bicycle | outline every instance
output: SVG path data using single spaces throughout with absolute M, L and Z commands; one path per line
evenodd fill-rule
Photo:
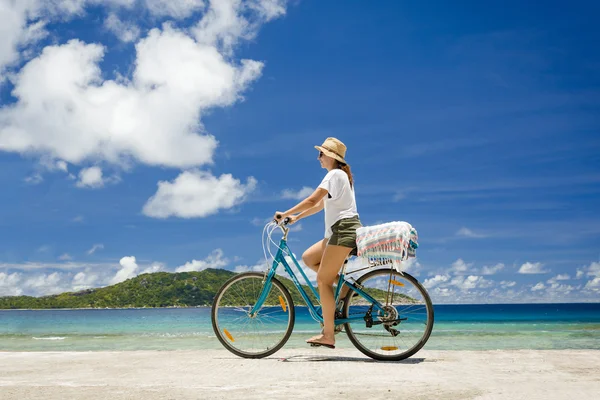
M 263 230 L 263 250 L 266 259 L 265 234 L 269 241 L 267 248 L 273 260 L 272 266 L 264 272 L 246 272 L 235 275 L 223 284 L 215 296 L 211 312 L 212 326 L 217 338 L 224 347 L 235 355 L 246 358 L 262 358 L 273 354 L 284 346 L 291 336 L 295 321 L 295 308 L 291 294 L 280 278 L 275 276 L 280 264 L 289 275 L 293 285 L 299 292 L 312 318 L 323 325 L 323 319 L 318 305 L 314 305 L 287 260 L 292 261 L 303 278 L 310 293 L 319 303 L 319 295 L 287 245 L 288 229 L 287 220 L 279 224 L 272 222 L 266 224 Z M 399 272 L 390 265 L 371 265 L 346 273 L 348 258 L 344 261 L 334 293 L 336 305 L 335 323 L 337 332 L 343 327 L 352 344 L 365 355 L 377 360 L 396 361 L 411 357 L 425 345 L 433 329 L 434 313 L 430 297 L 424 287 L 412 276 L 405 272 Z M 277 245 L 270 237 L 278 227 L 284 233 L 274 257 L 270 250 L 270 243 Z M 356 279 L 345 277 L 367 269 L 373 269 Z M 342 285 L 349 287 L 344 299 L 340 299 Z

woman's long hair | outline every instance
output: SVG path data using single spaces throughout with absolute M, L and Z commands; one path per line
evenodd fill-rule
M 353 178 L 351 170 L 349 165 L 348 164 L 344 164 L 336 160 L 338 168 L 345 172 L 347 174 L 351 188 L 353 187 Z

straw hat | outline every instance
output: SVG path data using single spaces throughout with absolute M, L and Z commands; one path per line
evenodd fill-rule
M 322 152 L 326 155 L 339 161 L 344 164 L 348 164 L 347 163 L 344 158 L 347 149 L 345 145 L 339 140 L 333 137 L 328 137 L 321 146 L 316 146 L 314 147 Z

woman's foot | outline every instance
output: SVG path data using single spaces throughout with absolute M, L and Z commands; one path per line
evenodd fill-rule
M 313 337 L 305 341 L 308 343 L 312 345 L 313 346 L 324 346 L 328 348 L 335 349 L 335 340 L 333 337 L 329 337 L 323 334 L 321 334 Z

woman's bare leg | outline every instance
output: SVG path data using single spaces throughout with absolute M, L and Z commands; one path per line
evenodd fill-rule
M 317 281 L 322 308 L 324 323 L 323 334 L 319 336 L 309 339 L 309 341 L 330 344 L 335 344 L 334 331 L 334 324 L 335 302 L 333 289 L 333 285 L 344 262 L 352 249 L 348 247 L 333 245 L 327 245 L 324 252 L 317 275 Z
M 302 260 L 304 264 L 312 270 L 318 273 L 319 268 L 328 239 L 322 239 L 314 244 L 305 251 L 302 256 Z M 340 299 L 343 299 L 350 289 L 344 285 L 341 290 Z M 339 275 L 340 274 L 336 275 L 335 283 L 337 283 L 339 279 Z
M 328 239 L 322 239 L 314 244 L 305 251 L 302 256 L 302 260 L 304 264 L 314 271 L 318 273 L 319 268 Z

